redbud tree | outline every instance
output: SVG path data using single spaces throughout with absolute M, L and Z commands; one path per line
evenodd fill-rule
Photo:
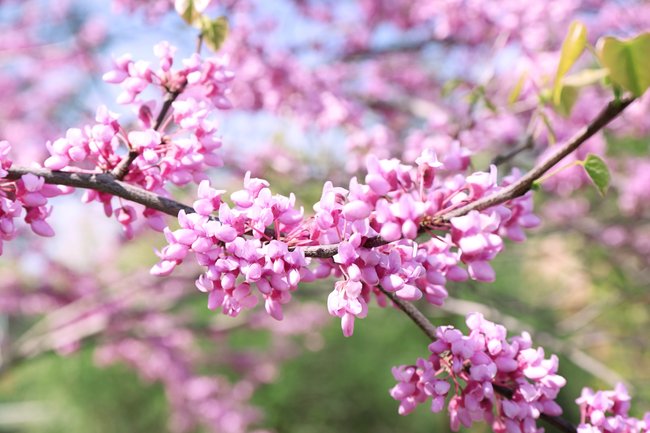
M 630 349 L 630 371 L 620 376 L 573 340 L 546 335 L 527 320 L 529 289 L 522 284 L 518 299 L 498 291 L 509 271 L 498 264 L 504 250 L 531 243 L 530 250 L 547 247 L 558 261 L 546 269 L 561 281 L 577 277 L 566 265 L 564 236 L 580 239 L 584 264 L 599 263 L 593 275 L 615 279 L 618 292 L 602 299 L 575 283 L 584 298 L 580 307 L 570 305 L 575 294 L 544 288 L 538 299 L 551 298 L 560 314 L 548 318 L 558 332 L 583 328 L 624 298 L 632 326 L 648 325 L 647 294 L 629 288 L 647 285 L 650 182 L 648 98 L 644 96 L 650 83 L 650 8 L 645 2 L 592 0 L 500 1 L 167 0 L 115 1 L 90 6 L 67 2 L 2 2 L 2 88 L 5 102 L 0 111 L 0 214 L 2 345 L 2 377 L 46 355 L 69 356 L 90 347 L 95 365 L 123 364 L 163 387 L 169 411 L 169 431 L 267 432 L 264 413 L 253 401 L 256 391 L 275 380 L 281 364 L 307 350 L 320 350 L 325 326 L 334 320 L 353 345 L 366 319 L 386 308 L 400 312 L 386 318 L 412 322 L 409 332 L 424 335 L 419 357 L 402 358 L 398 346 L 384 352 L 391 359 L 393 384 L 384 396 L 402 416 L 424 405 L 429 417 L 448 417 L 450 430 L 486 428 L 498 433 L 535 433 L 539 431 L 633 433 L 650 431 L 650 414 L 633 411 L 631 393 L 642 393 L 647 337 L 627 330 L 639 349 Z M 563 397 L 563 387 L 581 377 L 566 377 L 556 352 L 609 386 Z M 230 343 L 231 335 L 241 329 L 269 337 L 263 350 L 251 351 Z M 134 244 L 147 259 L 119 259 Z M 81 256 L 72 239 L 89 236 Z M 451 323 L 443 311 L 463 315 L 466 321 Z M 321 379 L 305 378 L 303 387 L 318 387 Z

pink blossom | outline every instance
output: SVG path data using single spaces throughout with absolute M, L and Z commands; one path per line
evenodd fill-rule
M 566 381 L 557 374 L 558 362 L 554 355 L 546 360 L 542 349 L 531 349 L 529 335 L 507 339 L 505 327 L 488 321 L 480 314 L 474 313 L 467 316 L 466 321 L 471 333 L 465 335 L 448 325 L 436 328 L 436 340 L 429 347 L 431 354 L 428 359 L 418 359 L 417 368 L 405 366 L 397 367 L 393 370 L 398 385 L 391 390 L 391 396 L 400 402 L 399 414 L 405 415 L 427 399 L 432 398 L 432 411 L 437 412 L 442 410 L 445 400 L 451 395 L 448 405 L 451 427 L 455 432 L 462 425 L 469 428 L 474 422 L 481 420 L 491 423 L 495 431 L 537 432 L 536 421 L 542 413 L 552 416 L 561 415 L 561 409 L 554 400 Z M 496 385 L 510 389 L 511 396 L 503 396 L 495 391 Z M 453 393 L 450 381 L 457 384 Z

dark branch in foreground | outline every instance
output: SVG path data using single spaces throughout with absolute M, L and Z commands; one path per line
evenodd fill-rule
M 171 199 L 152 193 L 141 188 L 115 179 L 113 175 L 108 173 L 99 173 L 95 174 L 54 171 L 43 168 L 33 168 L 12 166 L 8 171 L 7 180 L 17 180 L 22 176 L 29 173 L 42 177 L 47 184 L 63 185 L 94 190 L 114 195 L 159 211 L 172 216 L 177 217 L 180 210 L 190 213 L 194 212 L 193 208 Z
M 611 101 L 590 124 L 583 128 L 564 144 L 556 146 L 556 150 L 548 158 L 521 177 L 518 181 L 495 193 L 450 211 L 443 213 L 427 221 L 426 227 L 436 227 L 445 226 L 452 218 L 464 215 L 474 210 L 481 210 L 494 206 L 523 195 L 531 189 L 535 181 L 539 179 L 561 160 L 571 153 L 620 114 L 635 100 L 631 97 L 616 101 Z M 143 205 L 172 216 L 177 216 L 180 210 L 190 213 L 194 212 L 193 208 L 173 200 L 155 194 L 138 187 L 115 179 L 113 175 L 108 173 L 94 174 L 53 171 L 42 168 L 11 167 L 7 179 L 14 180 L 25 174 L 30 173 L 43 177 L 46 183 L 65 185 L 108 193 Z M 320 258 L 329 258 L 338 253 L 338 244 L 301 247 L 307 257 Z M 366 240 L 364 247 L 374 247 L 388 244 L 385 240 L 378 237 Z

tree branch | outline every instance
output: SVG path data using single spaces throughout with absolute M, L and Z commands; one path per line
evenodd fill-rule
M 610 101 L 607 105 L 590 124 L 584 127 L 569 140 L 557 147 L 554 153 L 541 163 L 532 169 L 514 183 L 499 191 L 433 218 L 429 223 L 433 226 L 442 226 L 448 223 L 452 218 L 465 215 L 473 210 L 482 210 L 494 206 L 523 195 L 531 189 L 534 182 L 540 178 L 561 160 L 575 150 L 582 144 L 603 128 L 619 115 L 633 102 L 634 98 L 630 97 L 617 101 Z M 327 258 L 338 254 L 338 244 L 333 244 L 314 247 L 302 247 L 307 257 Z M 378 237 L 369 239 L 364 243 L 364 247 L 374 247 L 387 244 L 383 239 Z
M 160 129 L 167 114 L 173 103 L 178 97 L 182 92 L 186 86 L 182 86 L 181 88 L 175 91 L 168 93 L 161 108 L 161 110 L 158 115 L 153 129 L 157 131 Z
M 155 122 L 153 129 L 157 131 L 160 129 L 173 103 L 178 97 L 184 89 L 184 85 L 181 89 L 174 91 L 168 93 Z M 118 164 L 112 171 L 112 175 L 118 180 L 123 180 L 128 173 L 129 167 L 140 154 L 137 150 L 129 149 L 129 153 Z
M 611 101 L 590 124 L 581 129 L 574 137 L 561 145 L 544 161 L 529 171 L 516 182 L 497 192 L 437 216 L 429 221 L 427 226 L 445 226 L 452 218 L 464 215 L 473 210 L 482 210 L 500 204 L 524 194 L 531 189 L 534 182 L 540 178 L 556 164 L 604 127 L 621 113 L 633 102 L 634 98 L 630 97 L 617 101 Z M 175 217 L 181 209 L 190 214 L 194 212 L 193 208 L 171 199 L 160 196 L 133 185 L 117 180 L 112 174 L 106 173 L 94 174 L 53 171 L 41 168 L 13 167 L 8 170 L 7 179 L 15 180 L 28 173 L 43 177 L 46 183 L 64 185 L 100 191 L 126 199 Z M 306 257 L 319 258 L 330 258 L 338 253 L 338 244 L 321 245 L 301 247 Z M 363 247 L 372 248 L 389 243 L 378 236 L 366 240 Z
M 630 97 L 617 101 L 610 101 L 607 105 L 590 124 L 584 127 L 569 140 L 560 146 L 556 146 L 556 150 L 541 163 L 537 165 L 514 183 L 495 193 L 443 214 L 433 219 L 433 225 L 442 225 L 449 222 L 452 218 L 465 215 L 473 210 L 482 210 L 494 206 L 523 195 L 531 189 L 534 182 L 540 178 L 560 161 L 603 128 L 627 108 L 635 99 Z
M 512 159 L 520 153 L 529 149 L 533 149 L 534 143 L 533 136 L 528 133 L 522 143 L 515 147 L 502 154 L 497 155 L 491 160 L 490 164 L 498 166 L 503 164 L 507 162 Z
M 450 38 L 440 39 L 433 36 L 428 36 L 417 40 L 400 42 L 381 47 L 371 47 L 353 50 L 343 54 L 335 60 L 345 62 L 350 62 L 361 61 L 391 54 L 400 54 L 419 51 L 434 43 L 450 47 L 459 42 Z
M 422 312 L 421 312 L 411 303 L 398 297 L 393 293 L 386 290 L 381 286 L 378 286 L 379 290 L 383 293 L 416 324 L 431 341 L 436 341 L 436 328 L 426 317 Z
M 623 110 L 633 102 L 635 98 L 626 98 L 619 101 L 611 101 L 590 124 L 581 129 L 574 137 L 558 147 L 548 158 L 521 177 L 518 181 L 491 195 L 435 217 L 432 221 L 432 225 L 443 225 L 449 222 L 452 218 L 464 215 L 473 210 L 481 210 L 500 204 L 524 194 L 531 189 L 532 185 L 556 164 L 618 116 Z M 133 185 L 117 180 L 113 174 L 105 173 L 92 174 L 55 171 L 42 168 L 11 167 L 8 171 L 7 179 L 15 180 L 26 174 L 31 173 L 44 178 L 46 183 L 63 185 L 94 190 L 118 196 L 175 217 L 181 209 L 191 214 L 194 209 L 177 201 L 160 196 Z M 435 342 L 435 328 L 421 312 L 410 302 L 399 299 L 394 294 L 378 288 L 393 301 L 431 340 Z M 329 258 L 338 253 L 338 244 L 302 247 L 307 257 Z M 576 427 L 568 421 L 560 417 L 553 417 L 542 414 L 541 418 L 565 433 L 576 433 Z M 378 237 L 369 239 L 363 246 L 370 247 L 384 245 L 386 241 Z M 513 392 L 503 387 L 494 387 L 496 391 L 507 397 Z M 157 127 L 162 121 L 162 117 L 158 116 Z M 171 105 L 171 100 L 164 103 Z
M 193 208 L 171 199 L 166 198 L 125 182 L 116 179 L 111 173 L 81 173 L 54 171 L 43 168 L 33 168 L 13 166 L 8 171 L 7 180 L 17 180 L 22 176 L 29 173 L 42 177 L 49 184 L 63 185 L 99 191 L 129 200 L 172 216 L 177 217 L 180 210 L 190 213 L 194 212 Z

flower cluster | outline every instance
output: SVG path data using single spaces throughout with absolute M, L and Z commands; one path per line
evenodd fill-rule
M 530 196 L 525 196 L 506 204 L 451 219 L 449 224 L 431 222 L 447 211 L 499 190 L 495 167 L 488 173 L 475 173 L 465 177 L 459 170 L 461 166 L 439 162 L 435 154 L 429 150 L 422 153 L 414 165 L 406 165 L 396 159 L 382 160 L 370 157 L 367 162 L 368 171 L 363 184 L 353 177 L 347 189 L 325 182 L 321 198 L 314 206 L 314 216 L 306 218 L 294 208 L 294 196 L 271 195 L 267 182 L 247 175 L 244 189 L 231 194 L 232 208 L 221 200 L 222 191 L 213 190 L 206 182 L 199 187 L 199 198 L 194 205 L 197 214 L 179 216 L 181 229 L 175 231 L 165 230 L 169 244 L 160 252 L 161 262 L 152 269 L 155 274 L 166 275 L 191 251 L 207 270 L 196 283 L 199 289 L 209 293 L 209 305 L 235 316 L 243 307 L 252 307 L 257 300 L 252 291 L 251 283 L 265 296 L 267 312 L 277 318 L 281 317 L 279 306 L 288 301 L 299 280 L 335 276 L 339 278 L 328 298 L 328 309 L 331 315 L 342 318 L 343 335 L 352 336 L 355 318 L 364 318 L 373 293 L 385 305 L 382 289 L 404 300 L 413 301 L 423 298 L 435 305 L 442 305 L 447 295 L 446 280 L 463 281 L 469 274 L 459 263 L 465 263 L 472 278 L 481 281 L 493 281 L 494 273 L 489 263 L 503 247 L 502 235 L 523 240 L 522 227 L 532 227 L 537 220 L 531 212 Z M 336 254 L 322 256 L 317 253 L 309 256 L 317 258 L 316 267 L 309 269 L 304 250 L 336 244 Z M 218 220 L 209 216 L 218 210 Z M 422 235 L 428 235 L 429 239 L 418 239 Z
M 432 304 L 441 305 L 447 296 L 446 280 L 461 281 L 467 279 L 467 271 L 459 266 L 460 261 L 467 264 L 470 277 L 480 281 L 494 281 L 494 273 L 488 262 L 503 248 L 502 234 L 522 241 L 521 227 L 532 227 L 538 219 L 533 215 L 530 195 L 480 213 L 475 211 L 463 216 L 451 219 L 449 226 L 427 223 L 445 212 L 499 190 L 495 167 L 488 173 L 475 173 L 466 177 L 459 170 L 465 169 L 452 162 L 448 165 L 438 160 L 434 152 L 426 149 L 416 160 L 415 165 L 406 165 L 396 159 L 384 160 L 369 157 L 367 161 L 368 172 L 363 185 L 353 177 L 347 189 L 334 187 L 326 182 L 320 202 L 314 206 L 315 214 L 312 221 L 305 222 L 310 231 L 305 245 L 338 243 L 338 253 L 329 260 L 321 260 L 315 273 L 319 278 L 333 274 L 344 279 L 337 283 L 328 300 L 328 308 L 331 314 L 342 318 L 343 333 L 351 336 L 355 317 L 364 318 L 372 291 L 381 297 L 378 286 L 402 299 L 412 301 L 425 297 Z M 428 232 L 430 239 L 420 241 L 419 236 Z M 372 242 L 382 239 L 382 245 L 373 247 Z M 434 231 L 450 231 L 446 235 Z
M 431 398 L 431 410 L 436 413 L 444 409 L 447 398 L 452 430 L 457 431 L 461 425 L 468 427 L 477 421 L 485 421 L 491 424 L 495 432 L 514 432 L 537 433 L 536 421 L 542 414 L 556 416 L 562 413 L 560 406 L 554 401 L 561 387 L 565 385 L 565 379 L 557 374 L 558 358 L 554 355 L 547 359 L 542 348 L 533 349 L 530 337 L 527 333 L 507 339 L 505 327 L 487 321 L 480 313 L 471 313 L 465 320 L 470 330 L 468 336 L 450 326 L 439 327 L 436 331 L 436 341 L 429 346 L 431 354 L 428 359 L 418 359 L 415 366 L 401 366 L 393 368 L 393 374 L 398 383 L 390 392 L 391 396 L 400 402 L 399 413 L 405 416 L 417 406 Z
M 581 416 L 581 422 L 577 429 L 579 433 L 641 433 L 650 431 L 650 412 L 647 412 L 642 420 L 631 417 L 628 414 L 631 399 L 625 387 L 621 384 L 617 384 L 614 390 L 594 392 L 591 388 L 583 388 L 581 395 L 575 402 L 580 406 Z
M 259 26 L 256 1 L 226 2 L 228 17 L 236 17 L 233 56 L 239 64 L 247 97 L 239 95 L 240 106 L 253 109 L 265 108 L 302 119 L 304 124 L 360 131 L 348 141 L 349 147 L 386 158 L 400 153 L 399 137 L 408 137 L 414 125 L 426 122 L 437 138 L 418 130 L 406 144 L 410 166 L 395 159 L 369 158 L 366 178 L 352 179 L 347 189 L 326 184 L 313 216 L 305 219 L 294 198 L 271 194 L 267 182 L 247 176 L 243 190 L 231 194 L 229 203 L 206 180 L 206 169 L 223 165 L 214 110 L 231 108 L 227 91 L 233 77 L 224 59 L 205 59 L 196 54 L 174 66 L 174 48 L 165 42 L 154 47 L 158 65 L 122 56 L 103 78 L 123 88 L 117 102 L 134 107 L 140 124 L 133 126 L 102 107 L 94 125 L 68 131 L 65 137 L 48 144 L 50 169 L 108 174 L 166 197 L 169 185 L 200 184 L 194 213 L 179 213 L 179 230 L 165 229 L 167 244 L 153 273 L 167 275 L 192 252 L 204 270 L 195 285 L 208 294 L 208 306 L 233 316 L 263 300 L 270 316 L 281 320 L 283 307 L 301 282 L 331 276 L 338 278 L 328 298 L 328 311 L 341 319 L 344 336 L 353 334 L 355 319 L 366 316 L 372 297 L 385 306 L 384 291 L 404 300 L 442 304 L 447 296 L 446 281 L 470 278 L 489 283 L 496 278 L 490 263 L 504 249 L 504 238 L 524 240 L 524 229 L 538 225 L 529 194 L 500 205 L 447 219 L 449 212 L 499 191 L 516 180 L 517 174 L 498 182 L 495 167 L 488 173 L 468 174 L 469 152 L 496 143 L 513 145 L 525 135 L 539 143 L 565 138 L 599 106 L 601 93 L 580 99 L 564 121 L 545 115 L 541 93 L 556 67 L 553 51 L 573 14 L 584 15 L 597 29 L 645 27 L 642 10 L 595 0 L 568 2 L 552 0 L 536 8 L 518 1 L 450 2 L 393 2 L 364 0 L 340 38 L 325 44 L 310 38 L 289 49 L 275 50 L 266 34 L 277 24 L 272 18 Z M 507 340 L 504 329 L 474 314 L 468 318 L 469 336 L 449 327 L 440 328 L 429 358 L 394 371 L 400 383 L 393 391 L 403 414 L 431 397 L 433 411 L 440 411 L 448 401 L 454 429 L 480 419 L 490 421 L 496 431 L 533 432 L 539 415 L 560 413 L 552 399 L 564 382 L 556 373 L 557 359 L 534 349 L 527 334 Z M 191 377 L 181 363 L 174 365 L 172 352 L 187 352 L 182 344 L 172 348 L 174 337 L 160 343 L 155 337 L 150 348 L 127 339 L 119 355 L 160 380 L 167 375 L 171 395 L 188 397 L 176 410 L 187 412 L 185 429 L 193 429 L 193 417 L 226 415 L 224 424 L 237 425 L 237 417 L 218 405 L 222 385 L 201 376 Z M 1 180 L 11 163 L 6 157 L 8 145 L 0 141 L 0 241 L 14 236 L 14 219 L 23 215 L 34 231 L 49 237 L 47 198 L 65 192 L 30 174 L 15 180 Z M 649 417 L 642 421 L 627 418 L 629 396 L 619 389 L 609 392 L 585 391 L 578 401 L 583 408 L 582 432 L 648 431 Z M 439 98 L 446 74 L 431 73 L 427 44 L 442 40 L 459 57 L 474 60 L 455 86 L 462 92 L 472 89 L 469 98 Z M 111 195 L 89 190 L 83 200 L 102 202 L 107 215 L 115 215 L 130 238 L 139 209 L 121 202 L 116 207 Z M 644 212 L 644 173 L 641 168 L 621 196 L 621 207 L 631 214 Z M 404 35 L 425 36 L 424 41 L 395 39 L 397 54 L 374 43 L 387 25 L 404 30 Z M 340 11 L 300 0 L 296 13 L 334 24 Z M 523 62 L 504 59 L 506 67 L 493 68 L 494 51 L 485 45 L 485 40 L 500 40 L 493 48 L 515 43 Z M 570 192 L 588 179 L 568 169 L 551 179 L 555 192 Z M 97 46 L 102 26 L 84 24 L 80 46 Z M 170 1 L 146 0 L 146 14 L 154 16 L 170 8 Z M 493 110 L 491 99 L 506 96 L 517 110 Z M 148 208 L 142 212 L 152 226 L 164 229 L 160 214 Z M 11 32 L 5 44 L 15 50 L 31 45 Z M 39 126 L 24 114 L 23 127 L 15 128 L 28 137 Z M 54 106 L 61 96 L 25 99 Z M 324 63 L 307 61 L 311 45 Z M 116 0 L 112 3 L 133 10 L 137 2 Z M 71 65 L 69 56 L 40 56 Z M 603 152 L 605 139 L 596 136 L 587 146 L 600 145 Z M 3 79 L 3 90 L 24 89 Z M 163 362 L 150 367 L 151 349 Z M 488 70 L 491 86 L 474 86 L 484 82 L 483 71 Z M 613 243 L 621 237 L 611 231 L 603 234 Z M 151 92 L 163 92 L 157 102 L 149 100 Z M 47 86 L 64 95 L 68 91 L 60 86 Z M 529 69 L 520 79 L 522 63 Z M 548 129 L 540 132 L 540 118 Z M 348 167 L 357 172 L 356 159 Z
M 116 152 L 119 145 L 118 134 L 120 127 L 117 114 L 111 112 L 104 106 L 100 106 L 96 113 L 94 125 L 88 125 L 83 128 L 72 128 L 68 129 L 65 136 L 52 142 L 47 142 L 46 146 L 51 156 L 45 160 L 44 166 L 53 170 L 63 170 L 72 163 L 88 163 L 104 171 L 109 171 L 116 166 L 120 159 Z
M 118 97 L 117 102 L 123 104 L 130 104 L 138 100 L 140 95 L 151 85 L 161 88 L 173 95 L 185 92 L 190 97 L 209 100 L 218 108 L 223 109 L 230 108 L 231 104 L 227 98 L 228 84 L 235 75 L 226 68 L 227 59 L 223 58 L 210 58 L 204 59 L 197 53 L 182 61 L 183 65 L 179 70 L 172 70 L 176 48 L 167 42 L 162 42 L 154 46 L 154 53 L 159 59 L 159 68 L 154 70 L 149 62 L 132 60 L 129 54 L 115 59 L 113 69 L 103 75 L 106 82 L 122 85 L 123 91 Z M 145 115 L 147 105 L 139 101 L 141 108 L 141 120 Z
M 228 84 L 233 77 L 222 58 L 201 58 L 197 53 L 183 61 L 180 69 L 172 69 L 175 48 L 164 41 L 153 48 L 159 60 L 158 68 L 153 68 L 149 62 L 132 60 L 128 55 L 115 60 L 114 68 L 103 76 L 107 82 L 120 84 L 124 90 L 118 98 L 118 102 L 133 106 L 138 114 L 139 128 L 127 131 L 117 115 L 103 106 L 98 109 L 94 125 L 69 129 L 65 136 L 47 144 L 50 155 L 43 164 L 51 170 L 108 172 L 123 180 L 164 196 L 169 196 L 168 183 L 180 186 L 193 182 L 197 183 L 206 178 L 205 169 L 223 165 L 222 157 L 218 154 L 221 144 L 213 114 L 217 109 L 229 109 L 231 105 L 227 98 Z M 84 196 L 84 202 L 97 201 L 102 203 L 107 216 L 115 214 L 129 238 L 133 233 L 132 223 L 138 218 L 134 206 L 120 204 L 114 209 L 111 195 L 89 190 Z M 156 102 L 142 100 L 142 95 L 149 87 L 159 89 L 163 95 L 164 102 L 155 116 Z M 147 208 L 143 213 L 152 228 L 162 230 L 165 225 L 160 214 Z
M 274 235 L 289 232 L 294 229 L 302 218 L 302 212 L 295 208 L 295 198 L 272 194 L 266 181 L 254 178 L 247 174 L 242 190 L 234 192 L 230 197 L 235 205 L 231 207 L 220 199 L 223 192 L 211 189 L 207 180 L 199 186 L 199 199 L 194 203 L 195 213 L 191 214 L 179 213 L 180 229 L 173 231 L 165 228 L 165 234 L 169 244 L 159 252 L 161 260 L 152 270 L 153 274 L 164 275 L 171 273 L 176 265 L 182 262 L 188 253 L 193 252 L 199 264 L 207 269 L 196 282 L 197 287 L 208 294 L 208 308 L 221 309 L 226 315 L 237 316 L 243 308 L 251 308 L 257 304 L 258 298 L 253 290 L 257 289 L 265 300 L 265 308 L 270 315 L 278 320 L 282 319 L 282 305 L 291 300 L 291 292 L 296 290 L 300 281 L 313 278 L 307 266 L 308 262 L 300 249 L 289 251 L 287 243 L 272 238 L 267 232 L 266 227 L 274 227 Z M 219 220 L 208 217 L 218 208 Z
M 12 162 L 9 158 L 11 147 L 7 141 L 0 141 L 0 255 L 2 251 L 2 241 L 12 240 L 17 234 L 17 229 L 14 223 L 14 219 L 19 218 L 25 210 L 24 220 L 31 228 L 33 232 L 41 236 L 50 237 L 54 235 L 54 231 L 45 219 L 51 214 L 52 207 L 48 205 L 48 199 L 71 191 L 67 187 L 44 184 L 44 179 L 31 173 L 26 174 L 16 181 L 11 181 L 4 179 L 7 175 Z

